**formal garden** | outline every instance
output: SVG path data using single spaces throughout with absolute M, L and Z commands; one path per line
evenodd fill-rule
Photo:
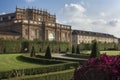
M 104 43 L 106 44 L 99 43 L 95 41 L 94 40 L 92 44 L 83 44 L 83 43 L 79 45 L 72 45 L 66 42 L 58 42 L 54 41 L 50 42 L 46 41 L 16 41 L 4 40 L 0 40 L 0 79 L 3 80 L 119 80 L 120 78 L 120 59 L 119 61 L 120 55 L 119 57 L 120 52 L 120 48 L 119 44 L 111 43 Z M 54 56 L 57 54 L 58 55 L 63 55 L 60 57 Z

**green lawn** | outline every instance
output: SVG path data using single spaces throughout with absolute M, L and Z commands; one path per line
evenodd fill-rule
M 46 65 L 32 63 L 23 61 L 24 60 L 20 59 L 20 55 L 22 54 L 1 54 L 0 57 L 0 71 L 4 71 L 14 69 L 20 69 L 27 68 L 38 67 L 42 67 Z
M 101 54 L 107 53 L 105 54 L 109 55 L 120 55 L 120 51 L 100 51 Z M 89 54 L 92 52 L 90 51 L 82 51 L 82 53 Z

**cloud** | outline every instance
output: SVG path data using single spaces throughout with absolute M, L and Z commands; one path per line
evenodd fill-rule
M 24 0 L 29 3 L 36 1 L 34 0 Z
M 7 13 L 3 12 L 1 13 L 0 14 L 1 15 L 3 15 Z
M 105 17 L 106 15 L 103 11 L 102 13 L 101 11 L 100 16 Z
M 110 20 L 107 24 L 111 26 L 120 26 L 120 19 L 114 19 Z
M 107 15 L 108 16 L 106 13 L 102 12 L 101 11 L 100 15 L 97 16 L 99 17 L 91 16 L 86 15 L 89 14 L 89 13 L 86 8 L 85 8 L 80 4 L 70 3 L 72 4 L 65 4 L 64 8 L 61 10 L 60 17 L 58 21 L 61 23 L 67 24 L 71 25 L 73 29 L 84 30 L 97 32 L 106 33 L 112 34 L 118 37 L 120 37 L 120 34 L 117 33 L 119 33 L 120 25 L 120 19 L 116 19 L 110 18 L 107 19 Z

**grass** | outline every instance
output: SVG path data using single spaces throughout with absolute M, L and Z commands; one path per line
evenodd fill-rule
M 45 65 L 39 64 L 27 62 L 21 59 L 20 56 L 22 54 L 1 54 L 0 57 L 0 71 L 3 71 L 15 69 L 22 69 L 27 68 L 38 67 L 42 67 L 47 65 Z
M 105 54 L 109 55 L 120 55 L 120 51 L 100 51 L 101 54 L 107 53 Z M 92 52 L 90 51 L 82 51 L 82 53 L 89 54 Z

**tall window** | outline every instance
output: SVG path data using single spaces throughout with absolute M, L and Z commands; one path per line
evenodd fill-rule
M 50 32 L 48 36 L 48 39 L 51 41 L 55 40 L 55 33 L 54 32 Z
M 0 17 L 0 21 L 3 21 L 3 19 L 4 18 Z

